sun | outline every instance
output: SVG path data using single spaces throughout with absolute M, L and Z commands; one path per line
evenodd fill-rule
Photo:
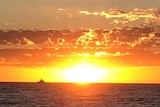
M 101 78 L 102 80 L 103 75 L 103 71 L 102 69 L 89 64 L 81 64 L 77 65 L 66 70 L 65 71 L 64 75 L 66 79 L 68 82 L 79 83 L 95 83 L 100 82 Z

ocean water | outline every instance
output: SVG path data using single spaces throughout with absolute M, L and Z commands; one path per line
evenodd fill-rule
M 28 107 L 160 107 L 160 85 L 152 84 L 90 84 L 86 85 L 70 84 L 48 83 L 43 84 L 33 83 L 0 83 L 0 107 L 19 107 L 23 106 Z

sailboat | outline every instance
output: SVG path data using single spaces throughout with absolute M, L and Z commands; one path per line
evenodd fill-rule
M 42 78 L 37 82 L 40 83 L 45 83 L 45 82 Z

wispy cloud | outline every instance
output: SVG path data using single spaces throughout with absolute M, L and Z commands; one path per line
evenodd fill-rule
M 63 8 L 59 8 L 56 10 L 61 11 L 65 11 L 67 10 Z
M 146 9 L 142 9 L 137 8 L 133 9 L 129 11 L 125 11 L 118 9 L 109 9 L 108 11 L 94 12 L 86 11 L 82 11 L 78 12 L 81 14 L 90 15 L 101 16 L 107 18 L 105 19 L 110 19 L 112 18 L 117 19 L 113 21 L 113 24 L 117 24 L 121 23 L 122 24 L 126 24 L 126 23 L 138 20 L 141 18 L 154 20 L 158 20 L 160 19 L 160 15 L 158 11 L 158 9 L 154 8 Z
M 14 24 L 12 22 L 2 21 L 1 24 L 5 26 L 10 26 Z

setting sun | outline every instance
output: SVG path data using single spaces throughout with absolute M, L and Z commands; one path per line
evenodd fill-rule
M 100 81 L 103 77 L 103 70 L 99 68 L 92 65 L 86 64 L 81 64 L 76 66 L 75 66 L 66 70 L 65 71 L 65 75 L 64 75 L 68 82 L 81 83 L 95 83 Z

